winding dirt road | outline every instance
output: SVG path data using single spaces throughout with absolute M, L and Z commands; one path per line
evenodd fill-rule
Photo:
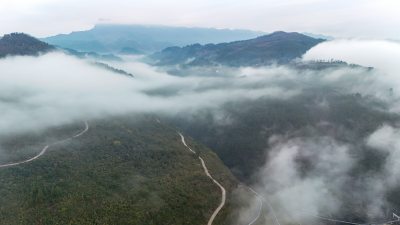
M 0 164 L 0 168 L 9 167 L 15 166 L 27 163 L 35 160 L 44 155 L 50 146 L 54 145 L 79 137 L 85 133 L 89 130 L 89 125 L 85 120 L 85 126 L 84 130 L 83 130 L 77 134 L 71 137 L 61 140 L 49 145 L 46 145 L 40 152 L 40 153 L 33 157 L 26 160 L 21 161 L 17 162 L 4 164 Z
M 213 222 L 215 218 L 223 207 L 224 207 L 226 200 L 226 191 L 224 187 L 217 181 L 213 178 L 209 172 L 207 167 L 202 157 L 198 156 L 200 157 L 198 157 L 200 161 L 205 173 L 221 190 L 221 195 L 222 195 L 220 204 L 219 205 L 214 211 L 209 220 L 207 224 L 208 225 L 212 225 Z M 195 154 L 197 153 L 193 150 L 186 144 L 184 136 L 180 133 L 178 132 L 179 136 L 180 134 L 182 144 L 192 153 Z

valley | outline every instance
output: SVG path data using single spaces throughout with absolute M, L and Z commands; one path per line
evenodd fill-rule
M 19 32 L 4 34 L 0 41 L 0 225 L 198 225 L 395 225 L 400 223 L 400 117 L 399 66 L 400 46 L 398 42 L 386 39 L 350 38 L 321 33 L 317 30 L 277 29 L 266 31 L 244 29 L 186 26 L 185 21 L 197 20 L 195 15 L 185 16 L 177 26 L 168 25 L 100 23 L 65 33 L 53 33 L 37 37 Z M 38 7 L 35 15 L 46 9 Z M 34 29 L 47 29 L 47 24 Z

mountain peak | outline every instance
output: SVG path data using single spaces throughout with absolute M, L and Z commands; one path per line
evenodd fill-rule
M 19 40 L 28 39 L 35 39 L 35 38 L 29 35 L 24 33 L 14 32 L 15 33 L 6 34 L 0 39 L 3 41 L 8 41 L 10 42 Z
M 292 39 L 290 38 L 297 39 L 307 39 L 311 40 L 312 39 L 316 39 L 316 38 L 311 37 L 301 33 L 295 32 L 294 32 L 276 31 L 270 34 L 264 35 L 258 38 L 265 39 L 283 39 L 281 40 L 288 39 Z M 317 39 L 318 40 L 324 40 L 322 39 Z
M 160 52 L 153 55 L 152 58 L 156 60 L 157 65 L 168 65 L 179 64 L 199 66 L 210 65 L 245 66 L 260 66 L 269 65 L 273 63 L 283 64 L 288 63 L 301 56 L 311 48 L 325 40 L 321 39 L 317 39 L 295 32 L 290 32 L 278 31 L 273 33 L 252 39 L 214 45 L 192 45 L 181 48 L 180 47 L 168 48 Z
M 13 56 L 14 55 L 36 55 L 50 51 L 54 49 L 54 47 L 31 36 L 27 34 L 23 33 L 10 33 L 12 34 L 7 34 L 3 36 L 0 40 L 0 57 L 4 57 L 9 55 Z
M 296 32 L 292 32 L 278 31 L 274 31 L 276 32 L 271 32 L 273 33 L 269 34 L 269 36 L 278 35 L 285 35 L 296 34 L 300 34 Z M 268 36 L 267 34 L 266 36 Z

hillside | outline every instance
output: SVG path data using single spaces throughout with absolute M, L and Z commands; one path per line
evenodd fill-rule
M 215 120 L 214 110 L 205 110 L 189 117 L 185 115 L 179 115 L 171 121 L 197 140 L 212 148 L 237 177 L 250 184 L 257 184 L 261 178 L 259 173 L 273 155 L 274 143 L 270 141 L 279 138 L 284 143 L 290 143 L 294 140 L 301 141 L 311 140 L 316 142 L 330 138 L 348 147 L 354 160 L 354 164 L 346 175 L 350 178 L 346 181 L 345 187 L 351 188 L 348 192 L 341 191 L 334 194 L 341 196 L 342 206 L 332 217 L 350 221 L 366 222 L 368 215 L 363 205 L 368 200 L 357 198 L 356 192 L 361 190 L 365 177 L 369 177 L 373 174 L 381 174 L 388 156 L 365 145 L 365 141 L 373 132 L 384 124 L 394 125 L 400 121 L 399 115 L 395 113 L 385 112 L 385 105 L 373 98 L 359 94 L 346 94 L 329 86 L 310 88 L 292 99 L 282 100 L 263 98 L 251 101 L 239 101 L 226 104 L 218 112 L 219 120 Z M 299 155 L 296 159 L 296 167 L 305 179 L 312 177 L 317 163 L 305 150 L 299 147 Z M 395 197 L 399 195 L 400 190 L 398 186 L 384 194 L 389 203 L 385 207 L 399 208 L 400 204 L 399 198 Z M 317 146 L 316 154 L 326 154 L 327 150 L 332 143 L 326 142 Z
M 312 38 L 299 33 L 276 32 L 269 35 L 261 36 L 254 39 L 217 44 L 210 44 L 204 45 L 196 44 L 183 47 L 169 47 L 158 53 L 153 54 L 151 58 L 154 60 L 156 65 L 173 65 L 177 64 L 191 66 L 227 65 L 236 67 L 241 66 L 259 66 L 273 63 L 284 64 L 302 56 L 306 51 L 325 40 Z
M 20 33 L 12 33 L 3 36 L 0 40 L 0 57 L 20 55 L 36 55 L 50 51 L 54 49 L 54 47 L 37 39 L 26 34 Z
M 195 43 L 216 43 L 247 39 L 256 37 L 263 34 L 261 32 L 257 32 L 245 30 L 215 29 L 211 28 L 193 28 L 179 27 L 157 26 L 133 25 L 114 25 L 100 24 L 89 30 L 83 31 L 73 32 L 69 34 L 62 34 L 50 37 L 44 38 L 42 40 L 51 44 L 64 48 L 70 48 L 75 50 L 88 52 L 109 53 L 138 54 L 159 51 L 170 46 L 183 46 Z
M 13 167 L 0 168 L 1 181 L 0 186 L 0 224 L 12 225 L 17 224 L 74 224 L 78 225 L 103 224 L 206 224 L 211 214 L 217 206 L 221 198 L 219 188 L 205 175 L 202 167 L 196 156 L 191 154 L 182 144 L 180 138 L 175 129 L 157 122 L 150 117 L 126 116 L 93 121 L 88 121 L 89 130 L 80 136 L 71 140 L 50 146 L 46 154 L 31 162 Z M 0 164 L 23 159 L 35 154 L 45 145 L 71 136 L 83 129 L 83 124 L 78 123 L 67 126 L 58 127 L 42 132 L 9 138 L 0 145 L 10 154 L 3 154 Z M 229 171 L 212 151 L 194 142 L 186 135 L 187 143 L 205 160 L 211 173 L 228 191 L 227 204 L 218 215 L 214 224 L 229 224 L 228 218 L 232 217 L 234 202 L 231 194 L 237 183 Z
M 322 87 L 308 88 L 303 94 L 287 100 L 280 100 L 261 98 L 251 101 L 238 101 L 225 104 L 219 112 L 231 122 L 227 123 L 217 123 L 213 121 L 212 111 L 203 111 L 186 120 L 184 115 L 178 116 L 174 123 L 201 142 L 212 148 L 232 171 L 239 177 L 250 182 L 252 177 L 265 162 L 270 146 L 268 139 L 273 135 L 284 135 L 296 137 L 300 136 L 305 137 L 315 135 L 315 132 L 322 136 L 331 136 L 340 141 L 351 143 L 362 141 L 382 124 L 392 124 L 400 119 L 397 114 L 384 111 L 385 106 L 371 98 L 357 94 L 341 94 L 330 87 Z M 321 107 L 321 101 L 330 106 L 332 110 Z

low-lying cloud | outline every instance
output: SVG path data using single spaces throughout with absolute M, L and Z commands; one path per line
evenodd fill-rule
M 372 147 L 388 155 L 385 166 L 385 178 L 381 182 L 387 187 L 391 187 L 393 188 L 399 185 L 400 177 L 399 178 L 400 164 L 400 129 L 388 125 L 384 125 L 381 127 L 372 134 L 370 136 L 367 140 L 367 144 Z
M 359 222 L 383 220 L 386 216 L 386 210 L 391 206 L 386 199 L 386 193 L 396 185 L 387 186 L 389 183 L 398 184 L 398 180 L 392 183 L 386 175 L 390 174 L 394 177 L 398 176 L 400 172 L 389 169 L 377 175 L 370 175 L 363 173 L 358 176 L 354 175 L 359 156 L 354 155 L 355 146 L 339 142 L 328 136 L 288 139 L 281 137 L 275 138 L 273 146 L 270 151 L 267 165 L 260 171 L 258 189 L 263 196 L 267 195 L 281 221 L 306 223 L 311 221 L 320 220 L 320 217 Z M 373 134 L 370 139 L 375 141 L 375 136 L 380 134 Z M 345 213 L 353 213 L 349 218 Z M 388 161 L 388 167 L 393 166 Z
M 135 74 L 135 79 L 116 74 L 97 67 L 85 61 L 59 53 L 52 53 L 37 57 L 14 57 L 0 60 L 0 108 L 2 112 L 2 117 L 0 121 L 0 135 L 12 133 L 16 131 L 26 131 L 71 122 L 77 120 L 88 119 L 102 116 L 129 113 L 160 113 L 171 114 L 184 111 L 192 111 L 201 108 L 208 108 L 217 107 L 225 102 L 238 99 L 255 98 L 263 96 L 286 98 L 296 94 L 296 90 L 288 90 L 266 82 L 262 85 L 258 85 L 263 78 L 257 77 L 242 79 L 237 77 L 225 78 L 179 77 L 171 76 L 141 63 L 134 62 L 125 65 L 129 72 Z
M 400 64 L 397 62 L 400 57 L 400 43 L 398 42 L 381 40 L 364 40 L 350 39 L 348 40 L 344 39 L 342 40 L 335 40 L 321 43 L 307 52 L 303 57 L 304 60 L 341 60 L 349 63 L 356 64 L 368 67 L 373 67 L 385 73 L 378 79 L 382 82 L 387 82 L 396 87 L 400 86 L 400 79 L 397 78 L 400 73 Z
M 172 76 L 158 69 L 136 61 L 117 63 L 113 65 L 135 75 L 135 78 L 126 77 L 95 66 L 89 62 L 59 53 L 52 53 L 37 57 L 13 57 L 0 60 L 0 110 L 2 114 L 0 121 L 0 140 L 5 135 L 42 129 L 52 126 L 70 123 L 75 121 L 129 113 L 153 113 L 172 116 L 181 113 L 188 114 L 206 109 L 213 109 L 216 120 L 221 117 L 219 108 L 229 102 L 252 100 L 267 98 L 279 100 L 289 99 L 300 95 L 309 88 L 331 88 L 338 93 L 351 94 L 357 93 L 380 101 L 389 106 L 388 111 L 399 113 L 399 88 L 400 82 L 396 75 L 400 70 L 394 58 L 400 55 L 400 50 L 390 53 L 399 46 L 391 42 L 352 41 L 326 42 L 312 49 L 304 56 L 304 60 L 337 59 L 377 68 L 375 71 L 360 67 L 338 67 L 321 70 L 298 70 L 292 67 L 280 66 L 272 66 L 261 68 L 219 68 L 224 74 L 219 77 L 201 76 L 203 68 L 194 68 L 196 76 Z M 268 196 L 280 215 L 290 212 L 295 221 L 309 221 L 313 216 L 339 213 L 345 199 L 351 197 L 355 204 L 363 205 L 368 218 L 380 218 L 385 208 L 388 204 L 385 198 L 387 191 L 398 184 L 397 171 L 400 154 L 397 154 L 399 130 L 391 124 L 380 128 L 363 141 L 356 143 L 347 143 L 337 140 L 333 136 L 319 134 L 302 136 L 300 132 L 289 137 L 278 135 L 271 139 L 267 163 L 259 172 L 259 182 L 255 185 L 262 195 Z M 355 158 L 353 152 L 359 150 L 359 145 L 364 145 L 389 155 L 385 169 L 376 175 L 356 178 L 350 176 L 359 159 Z M 331 110 L 329 102 L 321 97 L 317 105 L 322 110 Z M 381 47 L 386 50 L 375 54 L 372 49 Z M 372 56 L 380 56 L 376 64 Z M 257 199 L 254 204 L 259 204 Z
M 265 188 L 264 191 L 276 205 L 280 205 L 279 211 L 281 215 L 288 213 L 292 214 L 297 219 L 309 214 L 314 215 L 319 215 L 323 212 L 336 212 L 341 201 L 337 197 L 334 192 L 340 190 L 342 185 L 346 183 L 346 174 L 351 167 L 353 162 L 349 154 L 348 146 L 338 143 L 330 137 L 317 137 L 305 139 L 300 138 L 296 138 L 288 140 L 279 137 L 274 139 L 276 143 L 270 152 L 268 166 L 262 170 L 263 182 Z
M 363 223 L 368 221 L 373 223 L 378 221 L 391 220 L 391 212 L 397 212 L 395 207 L 398 202 L 393 196 L 400 184 L 400 131 L 396 124 L 384 124 L 368 135 L 365 139 L 346 142 L 338 140 L 331 136 L 322 136 L 318 131 L 311 135 L 296 131 L 287 131 L 291 135 L 270 137 L 270 146 L 266 164 L 259 170 L 258 179 L 255 185 L 260 193 L 268 198 L 282 222 L 297 223 L 308 223 L 316 220 L 328 222 L 320 217 Z M 376 40 L 336 40 L 319 44 L 304 55 L 303 60 L 308 61 L 334 61 L 338 60 L 367 67 L 373 67 L 373 70 L 365 71 L 335 69 L 322 71 L 319 75 L 316 85 L 332 84 L 340 93 L 356 93 L 378 99 L 388 105 L 386 111 L 398 115 L 399 111 L 400 65 L 397 61 L 400 57 L 400 44 L 395 42 Z M 321 106 L 329 108 L 329 103 L 321 100 Z M 311 71 L 310 76 L 316 78 L 316 74 Z M 366 169 L 365 165 L 369 166 L 375 169 Z M 354 131 L 348 130 L 350 134 Z

